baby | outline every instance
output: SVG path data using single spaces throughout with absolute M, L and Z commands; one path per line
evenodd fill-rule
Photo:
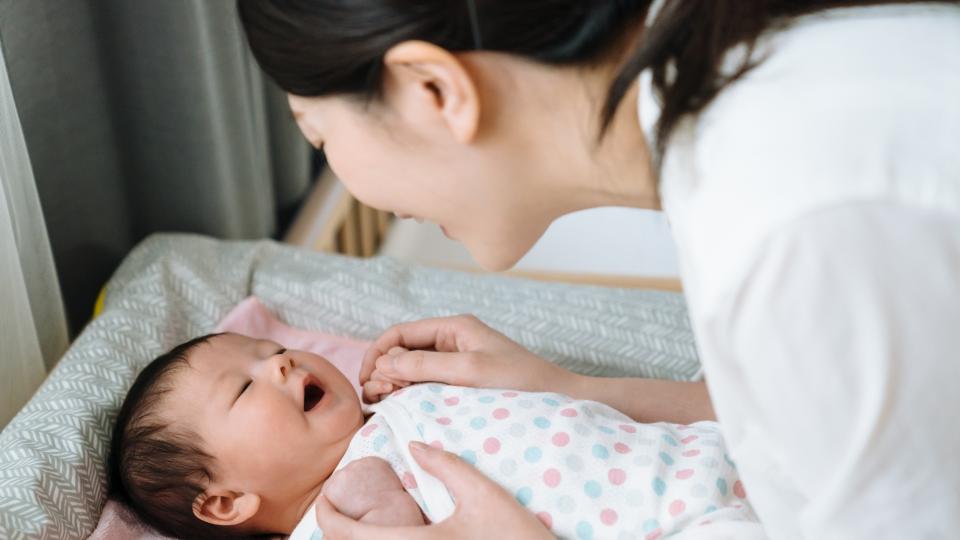
M 312 504 L 321 492 L 341 512 L 357 520 L 384 525 L 417 525 L 444 519 L 454 506 L 442 483 L 418 468 L 406 444 L 415 439 L 454 452 L 511 492 L 555 534 L 564 538 L 654 538 L 710 521 L 755 521 L 732 462 L 727 457 L 715 422 L 699 422 L 691 426 L 637 423 L 602 403 L 575 400 L 559 394 L 466 388 L 432 383 L 403 388 L 374 406 L 364 406 L 343 374 L 323 358 L 308 352 L 287 350 L 279 344 L 235 334 L 221 334 L 192 339 L 153 361 L 137 378 L 120 409 L 111 447 L 110 468 L 113 493 L 159 531 L 180 538 L 214 538 L 294 533 L 294 537 L 319 538 Z

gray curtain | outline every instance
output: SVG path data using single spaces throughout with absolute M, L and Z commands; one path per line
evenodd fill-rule
M 226 238 L 255 238 L 276 235 L 280 216 L 294 208 L 309 188 L 311 153 L 292 120 L 283 93 L 263 77 L 248 51 L 232 0 L 0 0 L 0 35 L 10 79 L 34 173 L 67 310 L 74 332 L 88 319 L 97 293 L 130 247 L 154 231 L 190 231 Z

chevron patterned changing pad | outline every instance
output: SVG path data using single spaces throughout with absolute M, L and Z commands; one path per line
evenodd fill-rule
M 137 371 L 158 354 L 191 337 L 208 332 L 240 301 L 253 294 L 288 325 L 370 340 L 396 322 L 469 312 L 540 354 L 574 370 L 592 375 L 619 376 L 629 375 L 688 380 L 694 377 L 700 366 L 681 294 L 553 283 L 414 267 L 386 258 L 362 260 L 313 252 L 272 242 L 227 242 L 191 235 L 156 235 L 145 240 L 130 254 L 107 285 L 104 311 L 82 332 L 33 398 L 0 434 L 0 538 L 84 538 L 93 531 L 106 498 L 105 461 L 113 418 Z

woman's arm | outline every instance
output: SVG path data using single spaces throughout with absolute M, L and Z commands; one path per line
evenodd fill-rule
M 685 424 L 707 420 L 717 420 L 705 382 L 687 382 L 639 378 L 606 378 L 571 374 L 563 388 L 556 390 L 577 399 L 591 400 L 603 403 L 620 411 L 641 423 L 666 422 Z

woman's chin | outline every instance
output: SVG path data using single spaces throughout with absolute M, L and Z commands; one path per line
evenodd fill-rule
M 464 244 L 477 264 L 485 271 L 494 272 L 499 272 L 508 270 L 514 267 L 520 259 L 524 256 L 528 249 L 509 249 L 512 247 L 501 244 L 488 244 L 481 246 L 472 246 L 468 243 L 464 242 Z

